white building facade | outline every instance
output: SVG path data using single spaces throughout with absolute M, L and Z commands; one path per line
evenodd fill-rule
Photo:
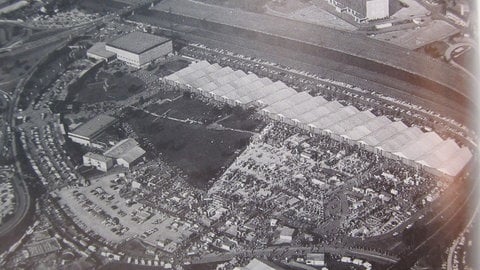
M 173 45 L 171 40 L 166 38 L 145 33 L 138 32 L 134 32 L 127 35 L 106 44 L 105 49 L 116 54 L 118 59 L 133 67 L 140 68 L 159 58 L 164 58 L 173 51 Z

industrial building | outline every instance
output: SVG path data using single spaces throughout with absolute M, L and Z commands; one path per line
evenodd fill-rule
M 133 67 L 140 68 L 159 58 L 164 58 L 173 51 L 172 41 L 170 39 L 142 32 L 133 32 L 107 43 L 105 47 L 107 51 L 115 53 L 118 59 Z
M 409 127 L 400 121 L 393 121 L 384 116 L 377 116 L 369 111 L 361 111 L 352 106 L 345 106 L 336 101 L 328 101 L 319 96 L 313 97 L 305 92 L 298 92 L 281 82 L 273 82 L 267 78 L 260 78 L 253 74 L 247 74 L 204 61 L 199 61 L 191 64 L 185 68 L 164 78 L 165 82 L 195 93 L 235 106 L 259 108 L 262 115 L 273 120 L 283 122 L 303 129 L 311 133 L 331 136 L 334 140 L 343 141 L 389 158 L 399 160 L 406 164 L 429 172 L 433 174 L 450 179 L 459 174 L 472 158 L 472 153 L 467 147 L 458 145 L 453 139 L 444 139 L 434 132 L 425 132 L 414 126 Z
M 113 117 L 106 115 L 100 115 L 83 124 L 78 127 L 72 131 L 68 132 L 68 137 L 74 142 L 83 145 L 96 147 L 96 145 L 92 143 L 93 139 L 99 135 L 106 129 L 115 123 L 116 119 Z
M 269 261 L 261 259 L 253 258 L 246 266 L 242 267 L 235 267 L 234 270 L 282 270 L 285 269 Z
M 306 255 L 306 259 L 305 261 L 307 265 L 320 266 L 325 266 L 325 254 L 323 253 L 309 253 Z
M 117 55 L 113 52 L 109 51 L 106 50 L 106 43 L 104 42 L 98 42 L 100 43 L 96 43 L 91 47 L 87 50 L 87 57 L 90 58 L 97 60 L 103 60 L 107 62 L 109 62 L 115 59 Z
M 123 140 L 118 143 L 104 153 L 104 156 L 109 157 L 115 160 L 117 164 L 122 166 L 126 168 L 130 168 L 137 161 L 147 152 L 139 146 L 138 147 L 138 142 L 131 138 Z
M 88 166 L 92 166 L 101 171 L 106 172 L 112 167 L 114 163 L 112 158 L 106 157 L 102 155 L 90 152 L 89 152 L 84 155 L 83 156 L 83 165 Z
M 346 13 L 354 17 L 355 21 L 360 22 L 367 22 L 373 20 L 388 18 L 389 16 L 389 0 L 328 0 L 328 3 L 334 6 L 337 12 L 341 12 Z

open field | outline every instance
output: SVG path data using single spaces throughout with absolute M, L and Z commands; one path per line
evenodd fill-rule
M 157 75 L 163 77 L 182 69 L 188 66 L 189 62 L 185 60 L 176 60 L 178 61 L 169 62 L 159 66 L 155 73 Z
M 86 81 L 79 91 L 78 91 L 74 100 L 80 102 L 89 103 L 93 103 L 112 100 L 116 101 L 125 99 L 136 94 L 144 89 L 144 83 L 138 78 L 124 72 L 116 73 L 113 74 L 101 71 L 95 76 L 90 76 Z
M 220 173 L 225 166 L 236 156 L 236 151 L 245 147 L 248 142 L 251 135 L 251 133 L 231 131 L 221 131 L 208 129 L 206 125 L 195 123 L 187 123 L 180 121 L 171 120 L 150 115 L 145 112 L 132 110 L 128 113 L 125 121 L 129 123 L 133 128 L 138 137 L 148 139 L 154 146 L 156 151 L 162 155 L 170 164 L 181 169 L 185 173 L 192 184 L 201 186 Z
M 240 110 L 236 110 L 234 109 L 232 113 L 229 117 L 225 118 L 218 122 L 220 124 L 225 127 L 235 129 L 250 131 L 259 131 L 264 125 L 261 120 L 255 119 L 252 118 L 253 112 L 246 111 Z
M 208 106 L 198 99 L 187 98 L 180 95 L 177 98 L 164 100 L 153 104 L 147 107 L 147 111 L 160 115 L 166 115 L 170 117 L 186 120 L 189 119 L 201 123 L 205 124 L 209 124 L 222 118 L 226 116 L 230 113 L 231 109 L 226 108 L 220 109 L 212 106 Z

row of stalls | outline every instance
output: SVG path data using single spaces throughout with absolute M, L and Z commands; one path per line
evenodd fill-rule
M 368 150 L 393 159 L 401 160 L 408 165 L 424 169 L 436 175 L 449 178 L 456 176 L 467 164 L 472 159 L 472 154 L 467 147 L 460 146 L 452 139 L 443 140 L 436 132 L 424 132 L 415 126 L 409 127 L 400 121 L 392 121 L 384 116 L 377 116 L 369 111 L 361 111 L 352 106 L 345 106 L 336 101 L 329 101 L 319 96 L 314 97 L 305 92 L 298 92 L 279 81 L 274 82 L 267 78 L 260 78 L 254 74 L 248 74 L 240 70 L 233 70 L 229 67 L 222 67 L 217 64 L 211 64 L 206 61 L 193 62 L 187 67 L 164 78 L 167 83 L 180 86 L 188 90 L 227 104 L 247 108 L 252 107 L 261 108 L 259 112 L 266 117 L 295 126 L 316 134 L 328 135 L 337 140 L 343 141 L 360 146 Z

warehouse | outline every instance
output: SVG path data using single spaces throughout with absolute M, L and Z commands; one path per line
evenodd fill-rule
M 83 157 L 83 165 L 86 166 L 92 166 L 101 171 L 106 172 L 113 166 L 113 159 L 102 155 L 90 152 L 87 152 Z
M 354 17 L 357 22 L 367 22 L 372 20 L 383 19 L 389 17 L 389 0 L 328 0 L 328 2 L 336 7 L 337 11 L 341 12 L 345 12 Z
M 108 51 L 115 53 L 118 59 L 133 67 L 139 68 L 147 65 L 153 61 L 160 58 L 164 58 L 173 51 L 172 41 L 170 39 L 142 32 L 133 32 L 107 43 L 105 48 Z
M 100 43 L 95 43 L 92 47 L 87 50 L 87 57 L 93 59 L 98 60 L 102 60 L 108 62 L 112 61 L 116 58 L 116 54 L 110 51 L 106 51 L 106 43 L 104 42 L 98 42 Z
M 183 87 L 187 91 L 191 91 L 207 97 L 233 105 L 237 105 L 246 108 L 253 106 L 258 108 L 261 115 L 268 118 L 301 128 L 312 133 L 327 135 L 338 141 L 343 141 L 389 158 L 402 161 L 406 165 L 424 169 L 430 173 L 450 179 L 458 174 L 471 160 L 472 154 L 468 148 L 459 146 L 451 139 L 444 140 L 435 132 L 424 132 L 419 128 L 414 126 L 410 127 L 399 121 L 393 121 L 385 116 L 377 116 L 369 111 L 361 111 L 352 106 L 345 106 L 336 101 L 328 101 L 321 97 L 314 97 L 306 92 L 298 92 L 282 83 L 260 78 L 253 74 L 238 73 L 229 68 L 223 68 L 217 65 L 210 65 L 206 60 L 190 64 L 185 68 L 164 78 L 166 83 Z
M 78 127 L 72 131 L 68 133 L 68 137 L 74 142 L 82 145 L 89 146 L 97 146 L 92 143 L 93 138 L 94 139 L 99 135 L 106 129 L 115 123 L 116 119 L 113 117 L 106 115 L 100 115 L 83 124 Z
M 116 160 L 116 163 L 126 168 L 129 168 L 137 162 L 146 152 L 146 151 L 139 146 L 137 141 L 133 139 L 129 138 L 124 140 L 123 140 L 118 143 L 104 153 L 104 156 L 109 157 Z

